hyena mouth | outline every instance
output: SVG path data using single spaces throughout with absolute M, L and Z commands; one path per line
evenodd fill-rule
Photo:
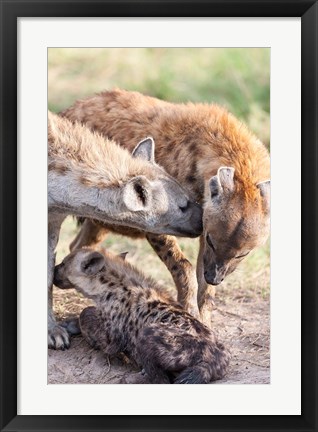
M 68 279 L 63 278 L 62 280 L 58 275 L 56 271 L 55 271 L 53 280 L 53 284 L 57 287 L 61 289 L 68 289 L 73 288 L 73 286 Z
M 205 271 L 204 274 L 205 281 L 210 285 L 216 286 L 220 284 L 224 279 L 225 276 L 224 275 L 222 276 L 213 274 L 208 271 Z
M 195 238 L 202 234 L 202 230 L 199 226 L 197 229 L 192 229 L 191 231 L 186 229 L 178 228 L 177 227 L 178 235 L 180 236 L 192 238 Z

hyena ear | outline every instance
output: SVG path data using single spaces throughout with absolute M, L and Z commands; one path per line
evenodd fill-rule
M 154 141 L 152 137 L 148 137 L 138 143 L 132 153 L 132 156 L 136 158 L 140 158 L 148 161 L 152 163 L 154 163 L 155 159 L 154 158 L 154 153 L 155 145 Z
M 146 177 L 142 176 L 135 177 L 126 184 L 123 191 L 123 201 L 129 211 L 141 211 L 147 209 L 149 202 L 151 194 L 151 186 L 149 182 Z
M 88 276 L 92 276 L 97 274 L 105 265 L 105 259 L 103 255 L 98 252 L 92 252 L 85 258 L 81 264 L 81 268 L 82 272 Z
M 270 180 L 269 180 L 258 183 L 256 186 L 259 188 L 261 197 L 263 198 L 263 204 L 265 211 L 269 212 L 270 208 Z
M 210 185 L 211 197 L 212 199 L 222 195 L 222 193 L 228 193 L 234 191 L 234 172 L 235 172 L 234 168 L 228 167 L 220 167 L 217 174 L 210 179 Z
M 128 253 L 128 251 L 124 252 L 123 252 L 118 255 L 124 262 Z

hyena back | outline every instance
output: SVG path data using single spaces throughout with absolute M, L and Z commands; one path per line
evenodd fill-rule
M 97 307 L 85 308 L 80 317 L 80 326 L 84 337 L 93 347 L 98 348 L 108 355 L 113 355 L 123 352 L 145 370 L 143 374 L 134 375 L 135 380 L 131 377 L 124 382 L 197 384 L 204 383 L 223 378 L 229 362 L 229 354 L 210 329 L 186 312 L 164 292 L 156 286 L 154 281 L 146 277 L 124 260 L 107 252 L 104 254 L 88 249 L 74 251 L 55 268 L 54 284 L 59 287 L 65 289 L 74 287 L 87 297 L 93 299 Z
M 138 144 L 132 155 L 112 141 L 92 132 L 85 126 L 73 123 L 49 112 L 48 121 L 48 260 L 49 318 L 48 346 L 63 349 L 69 345 L 69 335 L 65 329 L 56 323 L 52 309 L 52 286 L 55 257 L 54 253 L 58 240 L 61 223 L 69 214 L 81 217 L 87 217 L 115 225 L 129 226 L 133 228 L 148 230 L 154 233 L 168 233 L 196 236 L 202 231 L 202 210 L 177 182 L 154 162 L 154 143 L 152 138 L 145 139 Z
M 265 241 L 269 233 L 269 221 L 270 165 L 268 152 L 261 142 L 239 121 L 224 109 L 214 104 L 173 104 L 137 93 L 120 90 L 112 90 L 77 102 L 61 114 L 73 121 L 79 120 L 90 128 L 116 140 L 125 148 L 132 149 L 135 141 L 139 139 L 145 131 L 156 139 L 156 158 L 162 166 L 188 190 L 192 192 L 197 200 L 204 205 L 203 222 L 203 234 L 200 240 L 200 248 L 197 265 L 198 293 L 193 268 L 180 250 L 174 238 L 163 236 L 158 237 L 148 234 L 147 238 L 161 259 L 165 262 L 173 277 L 178 290 L 178 298 L 185 308 L 194 312 L 198 301 L 202 319 L 209 325 L 211 318 L 211 296 L 214 290 L 210 285 L 217 285 L 236 268 L 239 262 L 251 251 Z M 104 228 L 86 220 L 82 231 L 72 245 L 77 247 L 94 244 L 111 228 L 110 224 Z

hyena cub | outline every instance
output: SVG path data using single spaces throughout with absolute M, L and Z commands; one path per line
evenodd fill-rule
M 146 277 L 135 268 L 120 257 L 106 252 L 102 254 L 91 249 L 81 249 L 73 252 L 66 257 L 61 264 L 55 267 L 54 284 L 62 289 L 74 288 L 95 301 L 96 307 L 85 308 L 80 317 L 80 325 L 84 338 L 93 346 L 100 349 L 109 356 L 122 352 L 144 369 L 138 374 L 126 382 L 145 383 L 158 383 L 193 384 L 208 383 L 223 377 L 229 362 L 229 354 L 210 329 L 189 314 L 166 293 L 161 290 L 152 279 Z

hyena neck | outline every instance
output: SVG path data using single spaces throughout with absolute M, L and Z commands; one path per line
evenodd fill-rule
M 150 277 L 148 277 L 128 262 L 123 260 L 122 258 L 115 256 L 117 257 L 112 257 L 111 264 L 107 261 L 106 265 L 105 278 L 109 277 L 112 282 L 118 285 L 123 285 L 127 287 L 151 288 L 159 291 L 160 289 L 157 283 Z
M 107 298 L 107 293 L 111 292 L 126 296 L 128 291 L 134 295 L 149 296 L 151 292 L 152 295 L 165 301 L 173 301 L 171 297 L 167 292 L 167 290 L 158 285 L 151 277 L 148 277 L 127 262 L 116 256 L 112 256 L 111 260 L 107 259 L 107 252 L 106 255 L 106 263 L 105 270 L 100 273 L 96 283 L 103 285 L 100 290 L 102 299 Z
M 76 173 L 68 172 L 65 176 L 56 171 L 50 170 L 48 176 L 48 206 L 50 212 L 64 214 L 72 214 L 76 216 L 91 217 L 107 222 L 115 222 L 120 223 L 120 215 L 122 210 L 120 207 L 119 193 L 117 188 L 110 188 L 87 187 L 80 182 Z
M 49 112 L 48 119 L 48 143 L 49 165 L 47 169 L 59 172 L 62 175 L 66 175 L 69 171 L 76 172 L 81 182 L 88 187 L 93 186 L 106 187 L 110 185 L 119 185 L 123 182 L 129 180 L 132 176 L 143 175 L 149 176 L 151 180 L 154 176 L 152 166 L 139 158 L 132 158 L 130 153 L 105 136 L 103 136 L 90 130 L 85 126 L 77 122 L 73 123 L 67 119 L 61 117 Z

